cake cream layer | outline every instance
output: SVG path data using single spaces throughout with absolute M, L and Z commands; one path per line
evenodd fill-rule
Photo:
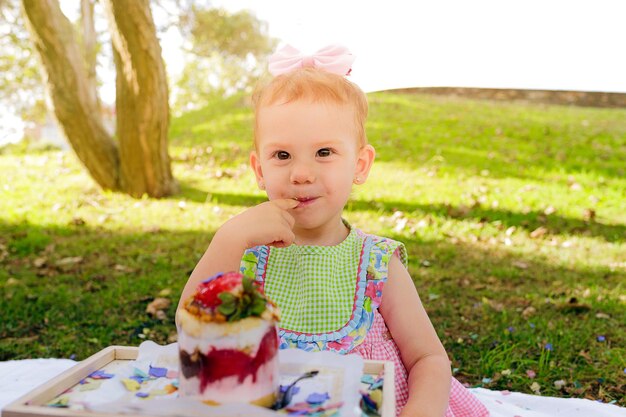
M 180 309 L 177 313 L 179 326 L 178 337 L 179 348 L 191 354 L 197 349 L 201 354 L 211 349 L 234 349 L 244 351 L 251 355 L 255 355 L 260 341 L 270 327 L 274 327 L 274 323 L 258 317 L 249 317 L 239 321 L 218 323 L 202 321 L 184 309 Z

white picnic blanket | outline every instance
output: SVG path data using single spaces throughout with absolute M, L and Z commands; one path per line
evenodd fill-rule
M 539 396 L 513 392 L 494 391 L 481 388 L 470 389 L 486 406 L 493 417 L 626 417 L 626 408 L 584 399 L 569 399 Z M 66 359 L 29 359 L 23 360 L 0 362 L 0 409 L 60 373 L 74 365 L 77 362 Z

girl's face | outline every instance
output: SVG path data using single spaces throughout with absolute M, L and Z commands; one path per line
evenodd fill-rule
M 374 158 L 374 149 L 369 145 L 361 147 L 356 133 L 353 110 L 349 106 L 303 101 L 273 105 L 261 108 L 257 115 L 257 136 L 256 151 L 251 154 L 250 161 L 260 187 L 266 189 L 269 199 L 296 199 L 301 203 L 290 212 L 295 218 L 294 232 L 298 235 L 298 230 L 328 230 L 341 225 L 341 213 L 351 193 L 352 183 L 364 183 Z

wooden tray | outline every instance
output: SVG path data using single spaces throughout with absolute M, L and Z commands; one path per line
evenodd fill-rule
M 136 359 L 138 354 L 138 347 L 110 346 L 84 360 L 23 396 L 2 409 L 1 417 L 39 417 L 56 416 L 79 417 L 117 417 L 117 414 L 104 413 L 51 407 L 45 405 L 64 392 L 78 384 L 84 378 L 114 361 L 128 361 Z M 395 391 L 393 362 L 365 360 L 364 367 L 364 374 L 369 374 L 375 377 L 382 372 L 384 377 L 383 392 L 382 417 L 395 417 Z M 141 417 L 151 417 L 143 413 Z

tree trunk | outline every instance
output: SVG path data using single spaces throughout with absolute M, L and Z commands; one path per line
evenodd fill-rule
M 73 29 L 70 22 L 62 13 L 57 0 L 23 0 L 23 6 L 31 35 L 42 62 L 45 82 L 52 101 L 55 115 L 72 147 L 94 180 L 104 189 L 118 190 L 120 185 L 118 173 L 119 169 L 118 148 L 104 128 L 98 111 L 90 97 L 81 55 L 73 34 Z
M 89 98 L 93 101 L 96 108 L 100 110 L 100 104 L 97 91 L 97 75 L 96 71 L 97 61 L 97 37 L 95 29 L 94 14 L 94 4 L 95 0 L 81 0 L 81 17 L 82 37 L 83 55 L 85 66 L 88 85 L 88 90 Z
M 124 190 L 134 196 L 138 197 L 145 193 L 151 196 L 160 197 L 170 195 L 177 191 L 177 185 L 172 175 L 167 147 L 169 116 L 167 81 L 164 65 L 148 0 L 106 0 L 105 4 L 109 15 L 117 76 L 116 83 L 116 103 L 117 129 L 120 148 L 121 172 L 121 182 Z
M 138 198 L 146 194 L 152 197 L 163 197 L 177 192 L 177 185 L 172 175 L 167 147 L 169 116 L 167 80 L 148 0 L 106 0 L 112 35 L 117 74 L 116 109 L 119 146 L 104 129 L 97 105 L 90 92 L 87 71 L 70 23 L 60 10 L 59 0 L 22 0 L 32 38 L 43 64 L 47 87 L 53 103 L 55 114 L 72 147 L 93 178 L 102 188 L 124 192 Z

